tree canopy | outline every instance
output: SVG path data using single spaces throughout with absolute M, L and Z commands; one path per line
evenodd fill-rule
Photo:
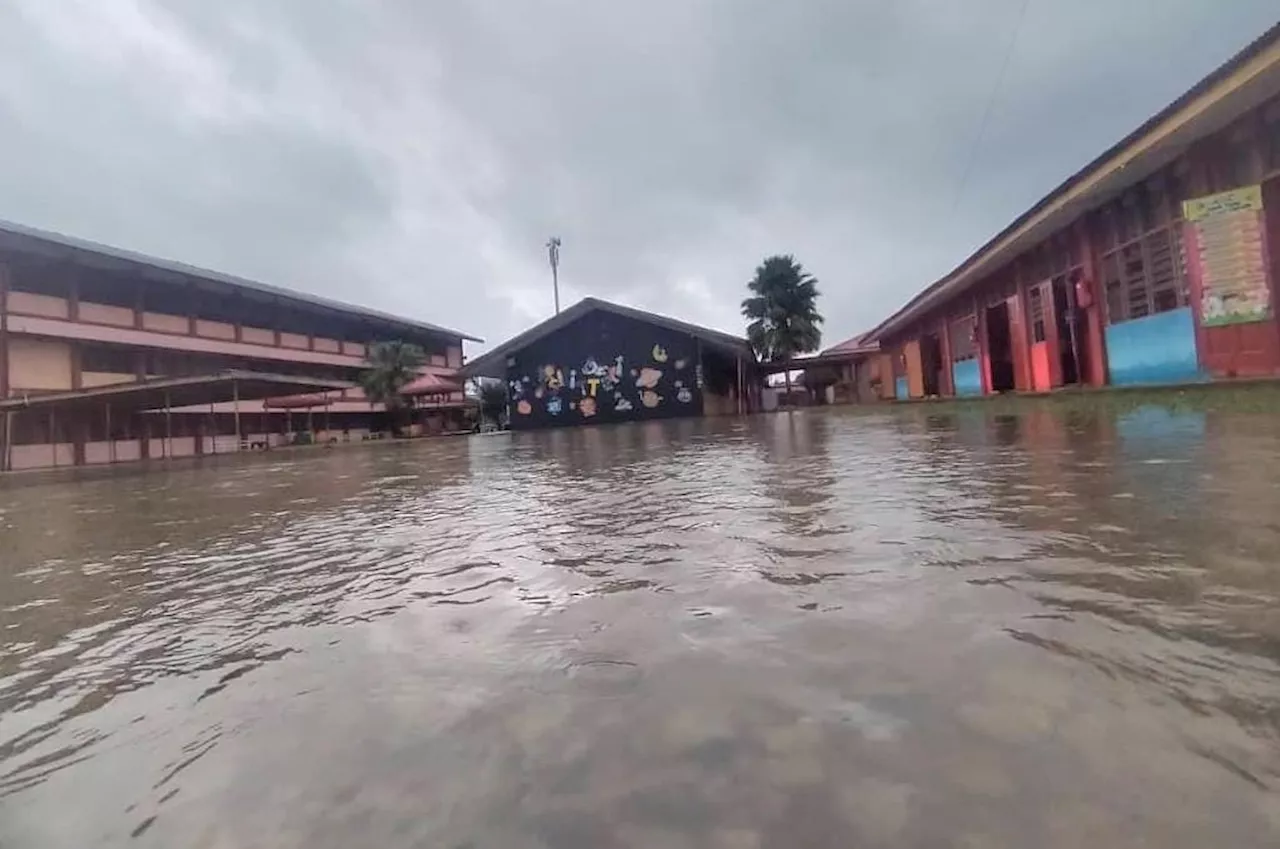
M 404 400 L 400 393 L 403 387 L 418 377 L 420 370 L 427 360 L 425 353 L 419 346 L 401 341 L 377 342 L 371 345 L 366 357 L 366 370 L 360 374 L 360 383 L 369 399 L 375 403 L 383 403 L 389 411 L 403 406 Z
M 823 318 L 817 309 L 818 281 L 791 255 L 775 255 L 767 258 L 757 267 L 754 278 L 747 284 L 750 294 L 742 303 L 742 315 L 749 320 L 747 334 L 749 343 L 762 361 L 788 360 L 799 354 L 815 351 L 820 347 Z

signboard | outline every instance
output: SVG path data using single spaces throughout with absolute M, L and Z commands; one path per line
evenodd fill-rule
M 1200 320 L 1207 327 L 1263 321 L 1273 316 L 1268 278 L 1263 205 L 1261 186 L 1251 186 L 1185 201 L 1183 211 L 1187 229 L 1188 260 L 1193 274 L 1199 282 Z

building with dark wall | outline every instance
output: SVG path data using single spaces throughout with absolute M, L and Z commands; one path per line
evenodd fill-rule
M 895 375 L 885 394 L 896 398 L 983 394 L 1007 391 L 1045 392 L 1066 385 L 1132 385 L 1280 375 L 1280 126 L 1280 29 L 1277 25 L 1053 191 L 945 277 L 931 285 L 872 331 Z
M 513 430 L 747 412 L 750 402 L 754 357 L 745 339 L 589 297 L 472 361 L 461 371 L 465 376 L 501 379 L 507 387 L 510 419 Z

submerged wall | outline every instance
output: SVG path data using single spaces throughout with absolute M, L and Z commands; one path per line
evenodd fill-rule
M 1193 314 L 1190 306 L 1107 326 L 1105 330 L 1106 351 L 1111 383 L 1117 385 L 1156 384 L 1192 381 L 1202 377 L 1198 362 Z

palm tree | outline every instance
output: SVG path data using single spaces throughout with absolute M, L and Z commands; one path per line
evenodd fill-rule
M 418 377 L 420 370 L 427 360 L 425 353 L 419 346 L 401 341 L 376 342 L 370 346 L 366 358 L 366 368 L 359 377 L 359 381 L 370 402 L 384 404 L 391 419 L 393 429 L 399 433 L 398 413 L 406 407 L 406 401 L 400 392 L 406 385 Z
M 742 302 L 742 315 L 750 321 L 747 330 L 748 340 L 759 359 L 766 362 L 787 361 L 799 354 L 815 351 L 820 347 L 823 318 L 816 308 L 818 293 L 816 278 L 805 271 L 792 255 L 775 255 L 767 258 L 756 268 L 755 277 L 747 284 L 751 295 Z M 789 369 L 784 372 L 787 397 L 789 401 L 791 384 Z

